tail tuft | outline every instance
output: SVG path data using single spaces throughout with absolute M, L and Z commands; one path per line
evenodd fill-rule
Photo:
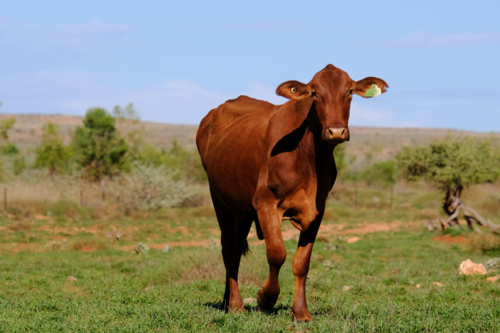
M 249 246 L 248 242 L 245 238 L 245 240 L 242 246 L 242 255 L 246 256 L 247 254 L 251 252 Z

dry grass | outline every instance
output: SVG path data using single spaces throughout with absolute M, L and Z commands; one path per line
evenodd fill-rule
M 71 250 L 76 251 L 92 252 L 97 251 L 107 250 L 109 247 L 109 245 L 102 241 L 94 240 L 79 240 L 81 241 L 76 241 L 71 244 L 70 245 Z
M 496 251 L 500 251 L 500 236 L 495 235 L 486 231 L 479 234 L 475 234 L 477 233 L 467 235 L 465 242 L 467 248 L 471 251 L 483 252 Z
M 140 212 L 132 210 L 127 211 L 117 203 L 118 196 L 113 192 L 114 186 L 113 181 L 108 181 L 105 200 L 103 200 L 100 191 L 92 184 L 67 176 L 56 176 L 51 178 L 44 172 L 36 170 L 31 171 L 5 185 L 7 192 L 7 213 L 18 219 L 33 220 L 38 215 L 59 217 L 73 219 L 93 219 L 116 220 L 128 216 L 134 219 L 167 218 L 174 218 L 186 216 L 201 217 L 210 217 L 214 216 L 207 184 L 196 184 L 190 185 L 189 190 L 195 194 L 199 203 L 203 203 L 203 207 L 197 207 L 187 208 L 180 213 L 174 209 L 164 209 L 157 212 Z M 0 204 L 3 203 L 3 189 L 0 188 Z

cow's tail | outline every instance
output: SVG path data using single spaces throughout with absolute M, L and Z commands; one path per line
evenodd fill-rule
M 242 245 L 242 255 L 244 255 L 244 256 L 251 252 L 249 246 L 248 241 L 249 240 L 245 239 Z

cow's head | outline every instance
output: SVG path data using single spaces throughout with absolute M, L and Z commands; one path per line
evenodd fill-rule
M 384 80 L 373 77 L 368 77 L 358 81 L 352 80 L 347 73 L 329 64 L 315 75 L 311 81 L 307 84 L 296 81 L 288 81 L 283 83 L 277 88 L 276 93 L 284 97 L 295 101 L 299 101 L 308 98 L 314 98 L 314 104 L 321 127 L 323 140 L 336 144 L 341 143 L 350 139 L 348 124 L 351 102 L 353 94 L 368 98 L 377 96 L 385 92 L 388 85 Z

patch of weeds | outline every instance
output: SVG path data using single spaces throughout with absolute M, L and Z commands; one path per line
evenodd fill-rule
M 470 231 L 464 228 L 448 227 L 442 231 L 443 234 L 452 236 L 453 237 L 461 235 L 468 234 L 469 232 Z
M 79 219 L 87 219 L 88 215 L 86 209 L 78 204 L 72 200 L 63 198 L 51 204 L 49 208 L 50 211 L 54 217 L 64 218 Z

